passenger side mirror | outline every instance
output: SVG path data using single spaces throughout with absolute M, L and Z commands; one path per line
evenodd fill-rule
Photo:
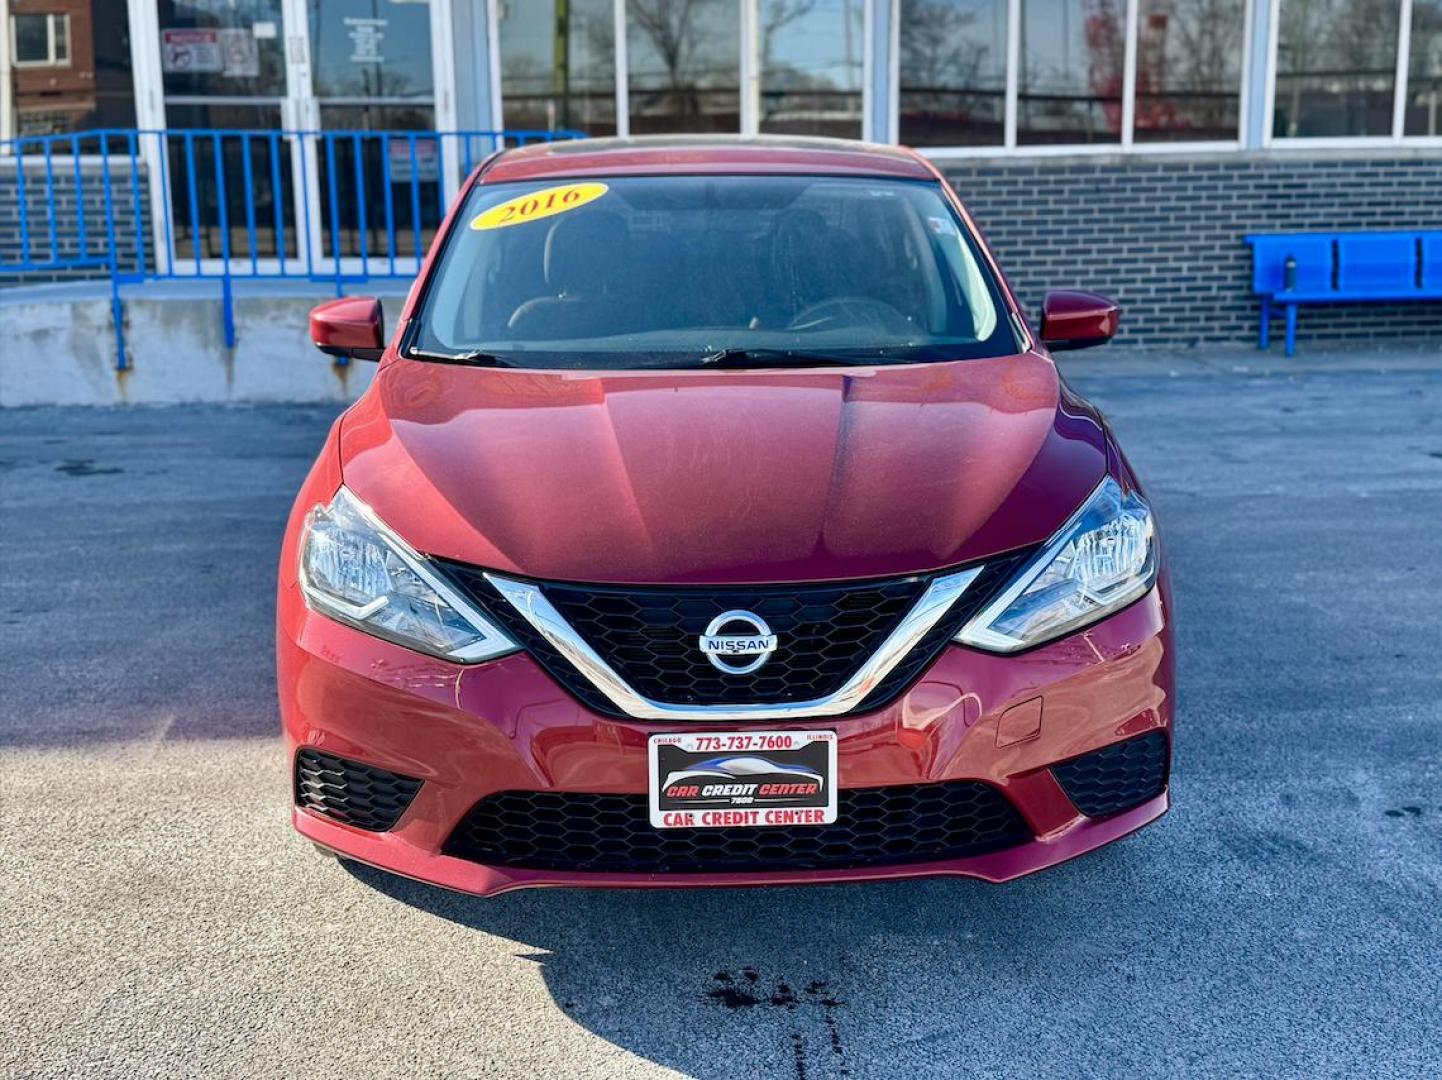
M 379 360 L 385 348 L 382 304 L 379 299 L 372 297 L 344 297 L 319 305 L 311 310 L 309 318 L 311 340 L 321 352 L 334 356 L 373 361 Z
M 1055 351 L 1080 349 L 1102 344 L 1110 340 L 1118 331 L 1121 309 L 1114 301 L 1095 293 L 1077 290 L 1056 290 L 1046 294 L 1043 306 L 1041 337 L 1048 348 Z

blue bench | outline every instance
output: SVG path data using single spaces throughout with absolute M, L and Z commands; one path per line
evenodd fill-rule
M 1302 305 L 1423 300 L 1442 300 L 1442 231 L 1407 231 L 1259 234 L 1245 236 L 1253 255 L 1253 291 L 1261 297 L 1259 348 L 1266 351 L 1270 342 L 1270 323 L 1274 307 L 1283 307 L 1286 321 L 1286 356 L 1294 355 L 1298 308 Z

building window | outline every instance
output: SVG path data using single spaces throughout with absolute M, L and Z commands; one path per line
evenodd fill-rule
M 1241 78 L 1245 40 L 1245 0 L 1139 0 L 1134 140 L 1139 142 L 1236 140 L 1239 131 Z
M 740 29 L 738 0 L 626 0 L 629 119 L 631 133 L 737 132 L 740 128 Z
M 1121 138 L 1123 110 L 1122 100 L 1125 60 L 1125 0 L 1023 0 L 1022 14 L 1017 133 L 1020 144 L 1091 143 L 1118 143 Z
M 1128 146 L 1133 143 L 1238 141 L 1249 0 L 901 0 L 899 15 L 899 133 L 901 142 L 923 146 Z M 1007 56 L 1016 56 L 1017 69 L 1008 81 Z M 1135 58 L 1129 80 L 1129 54 Z
M 1382 136 L 1392 134 L 1400 9 L 1399 0 L 1281 0 L 1278 30 L 1273 130 L 1276 137 Z
M 579 130 L 591 135 L 610 135 L 616 132 L 614 13 L 612 0 L 516 0 L 502 5 L 498 24 L 504 128 L 515 130 Z
M 911 146 L 967 146 L 1000 145 L 1004 141 L 1006 102 L 1006 66 L 1008 31 L 1008 0 L 901 0 L 899 24 L 899 141 Z
M 18 68 L 43 67 L 69 67 L 71 55 L 70 15 L 48 13 L 43 14 L 14 14 L 11 21 L 13 65 Z
M 866 0 L 760 0 L 758 25 L 761 75 L 760 132 L 860 138 L 862 129 L 862 84 L 864 41 L 863 12 Z
M 576 129 L 590 135 L 673 133 L 737 133 L 746 125 L 763 132 L 860 138 L 863 130 L 866 9 L 877 0 L 620 0 L 501 0 L 496 27 L 501 57 L 502 118 L 505 128 Z M 755 99 L 742 99 L 743 52 L 756 76 L 750 87 Z M 618 13 L 624 23 L 624 43 L 615 41 Z M 616 117 L 617 97 L 626 102 L 627 116 Z M 753 18 L 742 19 L 749 4 Z M 742 25 L 751 27 L 743 41 Z
M 1442 136 L 1442 0 L 1413 0 L 1410 45 L 1409 79 L 1404 121 L 1404 134 L 1416 136 Z
M 135 96 L 127 5 L 110 0 L 64 0 L 65 12 L 36 10 L 62 6 L 61 0 L 11 0 L 8 23 L 13 60 L 0 74 L 9 83 L 12 131 L 23 136 L 55 135 L 104 128 L 121 129 L 135 127 Z

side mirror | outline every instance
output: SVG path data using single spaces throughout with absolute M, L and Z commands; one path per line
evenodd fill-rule
M 373 361 L 379 360 L 385 348 L 383 312 L 381 302 L 374 297 L 346 297 L 327 302 L 312 309 L 309 318 L 311 340 L 321 352 L 334 356 Z
M 1045 345 L 1052 350 L 1074 350 L 1102 344 L 1110 340 L 1118 331 L 1121 309 L 1114 301 L 1095 293 L 1077 290 L 1058 290 L 1047 293 L 1044 300 L 1041 333 Z

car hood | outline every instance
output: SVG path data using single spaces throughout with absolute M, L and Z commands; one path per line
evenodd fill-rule
M 344 482 L 419 551 L 526 577 L 600 583 L 751 583 L 877 577 L 945 568 L 1044 540 L 1073 512 L 1107 469 L 1106 436 L 1095 412 L 1067 392 L 1049 358 L 1030 353 L 997 359 L 865 368 L 751 371 L 590 372 L 510 370 L 391 360 L 342 423 L 341 460 Z

